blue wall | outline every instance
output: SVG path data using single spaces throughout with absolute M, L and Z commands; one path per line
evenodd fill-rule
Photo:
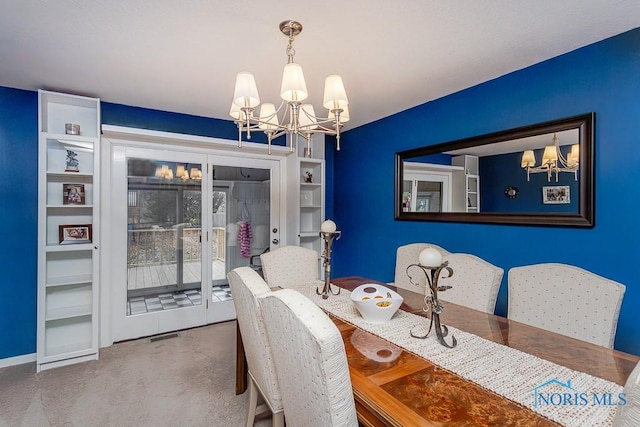
M 36 333 L 37 267 L 37 175 L 38 171 L 37 154 L 37 94 L 33 92 L 0 87 L 0 226 L 0 238 L 3 243 L 0 259 L 0 358 L 35 352 Z
M 576 265 L 625 284 L 627 288 L 619 321 L 616 348 L 640 355 L 640 323 L 635 312 L 640 302 L 640 277 L 636 267 L 640 258 L 640 222 L 637 218 L 640 190 L 640 28 L 620 35 L 349 131 L 344 134 L 341 152 L 335 155 L 333 192 L 335 219 L 343 233 L 341 240 L 334 245 L 334 276 L 363 275 L 385 281 L 393 280 L 396 247 L 411 242 L 432 242 L 455 252 L 473 253 L 506 270 L 497 305 L 497 314 L 506 315 L 507 305 L 506 273 L 510 267 L 543 262 L 558 262 Z M 595 170 L 596 190 L 596 226 L 591 229 L 402 221 L 394 221 L 394 152 L 450 141 L 585 113 L 596 112 Z

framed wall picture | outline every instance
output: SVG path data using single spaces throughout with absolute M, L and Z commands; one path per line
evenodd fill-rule
M 542 188 L 543 194 L 543 204 L 570 204 L 570 186 L 546 186 Z
M 73 244 L 90 243 L 92 240 L 92 224 L 81 224 L 79 225 L 59 225 L 59 241 L 61 245 L 69 244 Z
M 63 205 L 85 205 L 85 188 L 84 184 L 63 184 Z

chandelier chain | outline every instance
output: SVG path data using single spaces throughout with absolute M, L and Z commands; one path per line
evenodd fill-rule
M 286 63 L 291 63 L 295 62 L 294 59 L 295 53 L 295 49 L 293 46 L 294 38 L 293 34 L 289 36 L 289 41 L 286 49 L 286 53 L 288 58 L 288 62 Z

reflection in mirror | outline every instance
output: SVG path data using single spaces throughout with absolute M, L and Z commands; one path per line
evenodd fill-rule
M 531 224 L 593 226 L 593 114 L 583 115 L 438 145 L 405 151 L 396 154 L 396 219 Z

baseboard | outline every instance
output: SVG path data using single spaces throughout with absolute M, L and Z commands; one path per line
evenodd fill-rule
M 27 363 L 36 362 L 36 353 L 31 353 L 33 354 L 29 354 L 12 357 L 0 359 L 0 368 L 2 368 Z

